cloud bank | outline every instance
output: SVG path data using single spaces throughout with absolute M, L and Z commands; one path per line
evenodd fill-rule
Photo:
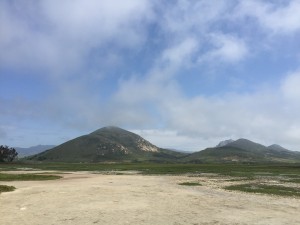
M 41 1 L 0 1 L 0 52 L 0 80 L 3 85 L 0 95 L 0 103 L 5 106 L 0 108 L 0 134 L 1 140 L 13 145 L 33 145 L 37 135 L 39 141 L 46 144 L 58 144 L 76 135 L 80 135 L 106 125 L 115 125 L 136 131 L 159 146 L 189 150 L 199 150 L 216 144 L 223 139 L 244 137 L 266 144 L 278 143 L 294 150 L 300 150 L 300 118 L 299 87 L 300 83 L 298 38 L 300 27 L 300 14 L 296 12 L 300 7 L 299 1 L 226 1 L 222 0 L 202 1 L 177 0 L 171 3 L 167 1 L 129 0 L 116 3 L 108 1 L 68 1 L 45 0 Z M 13 88 L 14 84 L 21 88 Z

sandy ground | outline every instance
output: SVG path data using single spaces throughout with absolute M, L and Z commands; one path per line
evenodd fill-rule
M 220 224 L 224 225 L 247 224 L 277 225 L 282 224 L 295 225 L 300 223 L 300 199 L 234 192 L 222 190 L 218 185 L 222 181 L 215 181 L 210 178 L 202 177 L 172 176 L 115 175 L 94 174 L 86 172 L 75 172 L 77 173 L 62 174 L 63 179 L 50 181 L 28 181 L 0 182 L 0 184 L 14 185 L 18 189 L 14 192 L 0 193 L 0 224 L 7 225 L 47 225 L 70 224 L 74 225 L 101 224 L 136 224 L 140 225 L 145 224 L 174 225 L 185 224 L 200 225 Z M 177 185 L 184 181 L 200 181 L 204 186 L 193 187 Z

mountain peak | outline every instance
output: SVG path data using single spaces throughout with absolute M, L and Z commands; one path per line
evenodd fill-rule
M 225 147 L 223 146 L 235 147 L 242 148 L 246 146 L 251 146 L 252 148 L 255 144 L 256 146 L 259 145 L 261 147 L 266 147 L 264 146 L 259 144 L 244 138 L 240 138 L 236 140 L 233 140 L 231 139 L 222 141 L 215 147 Z
M 95 134 L 105 132 L 127 132 L 127 131 L 119 127 L 115 126 L 105 126 L 107 127 L 103 127 L 92 132 L 91 134 Z

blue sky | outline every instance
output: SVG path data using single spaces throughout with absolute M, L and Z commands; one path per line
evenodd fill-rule
M 25 147 L 40 144 L 58 144 L 108 125 L 119 126 L 137 133 L 160 147 L 164 147 L 195 151 L 214 145 L 225 139 L 247 138 L 266 145 L 276 143 L 292 150 L 300 150 L 300 5 L 299 0 L 248 0 L 179 1 L 137 0 L 109 1 L 57 0 L 27 1 L 1 0 L 0 8 L 0 144 Z

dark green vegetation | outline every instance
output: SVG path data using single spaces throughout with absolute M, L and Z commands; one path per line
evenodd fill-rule
M 268 163 L 272 162 L 287 163 L 293 163 L 300 162 L 300 152 L 295 152 L 285 149 L 278 145 L 272 145 L 268 147 L 262 145 L 245 139 L 240 139 L 236 141 L 224 142 L 216 147 L 212 148 L 208 148 L 202 151 L 188 154 L 160 148 L 152 144 L 141 137 L 133 133 L 117 127 L 105 127 L 89 134 L 74 139 L 48 150 L 27 158 L 29 160 L 48 162 L 136 162 L 182 163 L 233 163 L 231 162 L 242 163 L 246 162 L 249 163 Z
M 3 192 L 10 192 L 15 190 L 15 187 L 11 186 L 4 185 L 0 185 L 0 193 Z
M 47 162 L 39 163 L 27 163 L 17 162 L 19 163 L 0 164 L 0 170 L 4 171 L 7 170 L 19 170 L 28 169 L 70 171 L 139 171 L 143 174 L 190 174 L 213 173 L 226 176 L 235 177 L 252 178 L 256 176 L 281 176 L 293 179 L 300 178 L 300 164 L 178 164 L 156 163 L 45 163 Z
M 13 148 L 11 148 L 7 146 L 0 145 L 0 162 L 11 162 L 16 158 L 18 154 L 16 150 Z
M 51 180 L 60 179 L 61 177 L 61 176 L 45 174 L 8 174 L 0 173 L 0 181 L 27 181 L 44 180 Z
M 300 188 L 288 187 L 283 186 L 279 185 L 269 185 L 263 184 L 247 183 L 249 184 L 234 185 L 226 187 L 225 189 L 230 190 L 234 190 L 246 192 L 255 193 L 269 194 L 285 196 L 300 196 Z
M 179 185 L 190 186 L 201 186 L 201 184 L 196 182 L 181 182 L 183 183 L 179 183 Z
M 131 132 L 115 127 L 105 127 L 89 134 L 73 139 L 54 148 L 28 158 L 30 160 L 34 160 L 52 162 L 94 162 L 117 161 L 131 161 L 129 162 L 140 161 L 167 162 L 173 161 L 180 157 L 185 155 L 185 154 L 164 149 L 159 148 L 137 135 Z

